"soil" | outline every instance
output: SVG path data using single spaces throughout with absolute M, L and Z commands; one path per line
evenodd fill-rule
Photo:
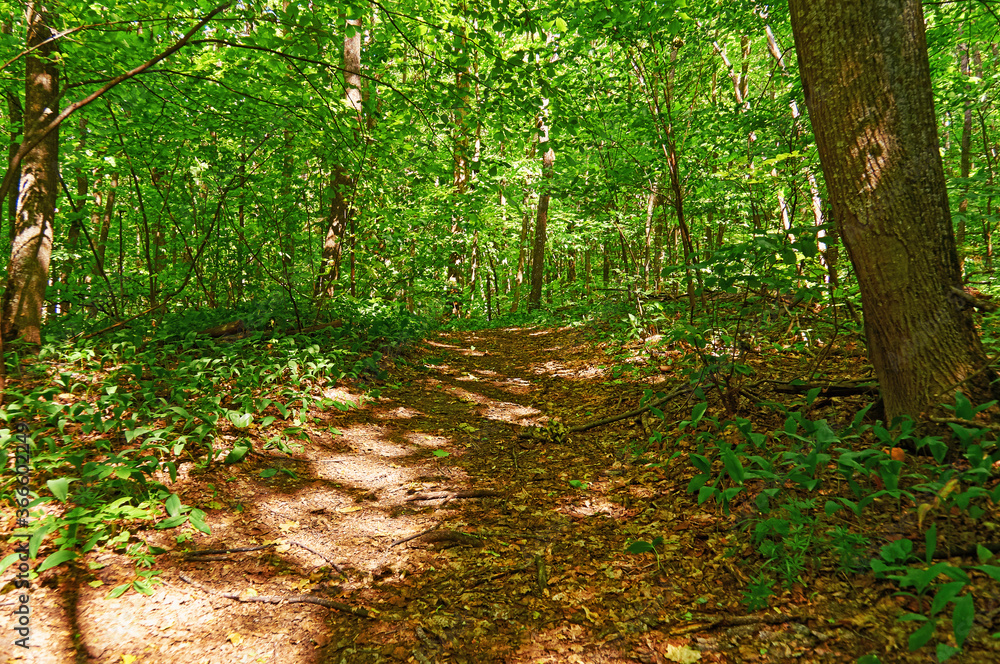
M 0 662 L 189 663 L 560 662 L 616 663 L 705 662 L 850 662 L 870 651 L 897 651 L 901 661 L 920 661 L 906 652 L 905 632 L 891 629 L 898 602 L 870 577 L 819 576 L 812 584 L 777 590 L 768 610 L 748 614 L 741 601 L 751 579 L 739 559 L 748 554 L 737 511 L 729 516 L 712 503 L 700 505 L 686 489 L 693 472 L 681 444 L 667 440 L 643 457 L 649 434 L 640 417 L 566 435 L 565 427 L 634 409 L 646 389 L 665 390 L 678 381 L 654 370 L 670 358 L 632 354 L 648 370 L 622 374 L 616 348 L 597 344 L 580 328 L 445 332 L 428 340 L 379 385 L 341 384 L 328 389 L 328 396 L 360 407 L 313 414 L 291 454 L 258 450 L 244 463 L 196 471 L 190 463 L 170 486 L 185 503 L 206 509 L 211 536 L 188 529 L 188 541 L 177 542 L 177 531 L 138 530 L 132 537 L 169 550 L 152 561 L 161 582 L 151 597 L 131 592 L 110 600 L 108 590 L 135 577 L 135 564 L 127 556 L 106 552 L 42 575 L 31 591 L 31 649 L 16 648 L 9 630 L 0 643 Z M 668 418 L 691 416 L 690 396 L 681 396 L 663 407 Z M 16 600 L 7 571 L 0 603 L 6 616 Z M 628 553 L 630 543 L 658 539 L 656 552 Z M 998 661 L 996 652 L 963 661 Z M 374 386 L 379 396 L 364 400 L 363 393 Z

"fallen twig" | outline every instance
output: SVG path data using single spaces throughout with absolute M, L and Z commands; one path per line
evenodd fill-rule
M 343 569 L 327 556 L 313 549 L 308 546 L 296 541 L 290 541 L 289 544 L 293 544 L 308 551 L 321 558 L 331 565 L 334 570 L 339 573 L 343 573 Z

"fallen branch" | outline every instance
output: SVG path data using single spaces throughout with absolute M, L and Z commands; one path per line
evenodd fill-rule
M 215 338 L 239 334 L 248 330 L 242 320 L 237 320 L 231 322 L 211 327 L 200 331 L 199 334 L 206 335 L 210 337 Z
M 866 382 L 862 383 L 842 382 L 840 383 L 815 383 L 793 384 L 778 384 L 771 387 L 775 392 L 787 394 L 804 394 L 814 389 L 820 389 L 819 396 L 831 397 L 861 395 L 878 395 L 879 387 L 877 383 Z
M 930 421 L 941 424 L 945 424 L 954 423 L 966 428 L 975 429 L 975 428 L 993 431 L 1000 431 L 1000 425 L 981 422 L 954 417 L 935 417 L 933 416 L 928 418 Z
M 622 420 L 636 417 L 649 410 L 663 404 L 679 395 L 687 392 L 691 390 L 690 386 L 686 384 L 674 389 L 668 394 L 634 410 L 622 414 L 609 417 L 588 423 L 574 426 L 568 428 L 568 432 L 578 432 L 587 430 Z M 519 434 L 520 438 L 529 438 L 531 435 Z
M 218 556 L 233 553 L 241 553 L 259 551 L 274 547 L 274 543 L 258 546 L 239 547 L 223 549 L 196 550 L 184 552 L 181 556 L 187 561 L 198 561 L 198 559 L 208 556 Z

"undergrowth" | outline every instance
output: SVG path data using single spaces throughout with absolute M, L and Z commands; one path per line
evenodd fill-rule
M 331 408 L 348 409 L 358 404 L 328 397 L 328 389 L 346 378 L 375 391 L 389 363 L 405 360 L 409 346 L 422 337 L 429 324 L 394 304 L 375 301 L 353 310 L 341 309 L 341 324 L 301 335 L 275 312 L 195 312 L 164 318 L 152 329 L 122 328 L 88 339 L 50 341 L 33 354 L 16 347 L 6 355 L 9 381 L 1 414 L 0 447 L 12 455 L 22 469 L 30 472 L 28 490 L 19 490 L 18 475 L 6 474 L 0 488 L 0 500 L 24 507 L 13 540 L 27 543 L 26 552 L 32 560 L 42 551 L 50 552 L 32 574 L 66 563 L 98 547 L 126 551 L 137 563 L 135 579 L 112 590 L 114 596 L 130 589 L 149 594 L 157 578 L 150 566 L 152 552 L 130 532 L 139 524 L 153 522 L 158 529 L 178 529 L 178 542 L 187 540 L 191 529 L 208 532 L 203 510 L 182 504 L 166 483 L 177 478 L 179 464 L 190 461 L 198 468 L 240 462 L 253 452 L 254 440 L 288 453 L 316 413 Z M 245 331 L 239 335 L 215 339 L 198 332 L 204 327 L 242 317 Z M 19 560 L 17 551 L 0 562 L 0 572 Z

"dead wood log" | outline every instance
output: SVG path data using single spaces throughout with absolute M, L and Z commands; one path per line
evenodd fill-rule
M 243 321 L 240 319 L 223 324 L 207 328 L 199 332 L 199 334 L 206 335 L 213 338 L 228 336 L 239 334 L 248 331 Z
M 294 327 L 288 328 L 282 332 L 288 335 L 304 333 L 307 334 L 327 328 L 334 328 L 341 327 L 344 322 L 340 319 L 335 319 L 335 320 L 328 322 L 305 327 L 300 330 Z
M 814 389 L 820 388 L 819 396 L 830 397 L 861 395 L 877 395 L 879 391 L 878 383 L 866 382 L 862 383 L 852 382 L 841 382 L 839 383 L 815 383 L 793 384 L 775 384 L 772 388 L 775 392 L 789 394 L 804 394 Z

